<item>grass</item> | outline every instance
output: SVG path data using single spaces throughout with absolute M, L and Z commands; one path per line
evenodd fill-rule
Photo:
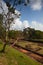
M 33 46 L 37 46 L 37 44 L 33 42 L 23 41 L 21 41 L 17 43 L 19 45 L 23 47 L 24 47 L 29 44 Z
M 19 45 L 23 47 L 24 47 L 30 43 L 26 41 L 20 41 L 16 44 Z
M 43 47 L 38 45 L 40 44 L 38 43 L 26 41 L 21 41 L 17 43 L 19 45 L 25 48 L 27 44 L 29 46 L 30 45 L 32 49 L 30 50 L 40 53 L 38 54 L 43 54 Z M 42 48 L 40 50 L 36 51 L 38 48 Z
M 7 45 L 6 48 L 5 53 L 0 53 L 0 65 L 42 65 L 42 64 L 32 59 L 26 55 L 18 51 L 10 46 Z M 0 51 L 2 49 L 3 45 L 4 44 L 0 44 Z

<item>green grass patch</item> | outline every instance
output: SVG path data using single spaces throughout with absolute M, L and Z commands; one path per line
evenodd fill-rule
M 7 45 L 6 48 L 5 53 L 0 53 L 0 65 L 42 65 L 42 64 L 32 59 L 26 55 L 22 53 L 11 47 Z M 0 51 L 2 49 L 3 45 L 1 43 L 0 46 Z
M 29 46 L 29 49 L 31 45 L 31 50 L 40 54 L 43 54 L 43 47 L 39 45 L 42 43 L 33 42 L 25 41 L 20 41 L 16 44 L 21 46 L 25 48 L 26 48 L 26 45 Z M 41 48 L 40 50 L 36 51 L 37 49 Z

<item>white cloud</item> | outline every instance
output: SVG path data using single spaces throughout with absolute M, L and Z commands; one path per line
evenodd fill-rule
M 10 30 L 11 29 L 15 30 L 13 29 L 18 30 L 23 30 L 25 28 L 29 27 L 29 24 L 27 20 L 23 21 L 23 22 L 19 20 L 21 19 L 16 19 L 15 22 L 15 24 L 12 23 L 11 26 Z
M 21 13 L 17 10 L 15 10 L 15 14 L 20 15 Z
M 30 0 L 30 4 L 32 9 L 35 10 L 40 10 L 42 7 L 42 0 Z
M 31 26 L 31 27 L 37 29 L 35 30 L 39 30 L 43 31 L 43 24 L 36 21 L 32 21 Z
M 7 7 L 5 2 L 2 0 L 0 0 L 0 7 L 1 5 L 2 3 L 2 6 L 5 12 L 5 15 L 8 11 L 8 7 Z M 2 13 L 2 9 L 0 8 L 0 13 Z
M 10 30 L 11 29 L 12 29 L 15 30 L 13 29 L 18 30 L 22 30 L 23 29 L 22 22 L 18 19 L 17 18 L 14 22 L 16 23 L 14 25 L 12 22 Z
M 19 20 L 21 19 L 18 19 L 14 22 L 16 23 L 14 25 L 12 22 L 10 30 L 11 29 L 15 30 L 13 29 L 18 30 L 23 30 L 25 28 L 29 27 L 34 28 L 34 29 L 43 31 L 43 24 L 36 21 L 32 21 L 30 24 L 29 21 L 25 20 L 23 22 Z
M 23 23 L 23 27 L 25 28 L 29 27 L 29 22 L 26 20 L 24 20 Z

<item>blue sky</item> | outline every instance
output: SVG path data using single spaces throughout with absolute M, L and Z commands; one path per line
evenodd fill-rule
M 25 10 L 21 11 L 22 15 L 21 13 L 21 20 L 29 20 L 30 22 L 34 20 L 40 22 L 42 22 L 43 24 L 43 9 L 37 10 L 33 11 L 35 10 L 31 10 L 33 9 L 31 8 L 29 6 L 22 8 Z
M 19 21 L 20 24 L 19 24 L 15 22 L 15 24 L 12 25 L 13 28 L 15 29 L 16 28 L 17 29 L 21 26 L 21 30 L 23 28 L 23 26 L 26 28 L 26 27 L 31 27 L 36 29 L 41 30 L 43 31 L 43 0 L 30 0 L 30 4 L 28 6 L 23 6 L 23 5 L 21 5 L 20 6 L 19 5 L 16 7 L 17 9 L 20 10 L 21 16 L 19 19 L 17 19 L 16 21 Z M 5 1 L 8 1 L 8 0 L 5 0 Z M 17 28 L 18 25 L 18 28 Z M 12 1 L 13 1 L 13 0 Z M 20 22 L 21 22 L 21 23 Z M 15 25 L 16 24 L 16 25 Z M 24 24 L 24 25 L 23 24 Z M 23 26 L 22 25 L 23 25 Z M 16 26 L 16 27 L 15 27 Z M 15 27 L 15 28 L 14 27 Z
M 18 9 L 20 9 L 21 8 L 21 19 L 22 21 L 26 19 L 26 20 L 29 20 L 31 22 L 32 20 L 35 20 L 40 22 L 43 22 L 43 7 L 42 7 L 43 6 L 42 4 L 43 4 L 42 0 L 29 0 L 34 2 L 31 6 L 29 4 L 28 6 L 23 6 L 22 4 L 21 6 L 18 6 Z M 36 5 L 38 7 L 39 6 L 39 8 L 37 8 L 34 10 L 31 7 L 34 4 L 34 6 Z M 11 0 L 11 1 L 13 3 L 14 0 Z M 5 1 L 9 1 L 9 0 L 5 0 Z M 36 4 L 39 3 L 39 5 Z M 41 4 L 40 2 L 42 2 Z M 35 2 L 36 2 L 36 3 Z M 35 3 L 35 4 L 34 3 Z M 41 7 L 40 6 L 41 6 Z

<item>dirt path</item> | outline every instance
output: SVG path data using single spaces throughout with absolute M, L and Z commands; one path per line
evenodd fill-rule
M 43 57 L 34 53 L 31 52 L 19 47 L 15 46 L 14 47 L 14 48 L 21 52 L 22 52 L 29 56 L 33 59 L 34 59 L 43 64 Z

